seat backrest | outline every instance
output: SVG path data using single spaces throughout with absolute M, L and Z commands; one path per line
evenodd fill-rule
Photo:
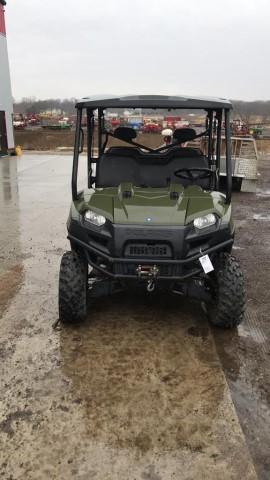
M 206 157 L 198 153 L 198 151 L 192 149 L 175 147 L 164 154 L 153 154 L 145 153 L 135 148 L 115 147 L 111 147 L 108 152 L 103 154 L 98 162 L 96 185 L 98 187 L 112 187 L 124 182 L 129 182 L 136 186 L 146 186 L 155 188 L 162 187 L 166 187 L 170 182 L 179 183 L 185 186 L 192 184 L 189 180 L 184 180 L 176 177 L 174 173 L 177 169 L 184 168 L 208 168 L 208 162 Z M 199 185 L 204 189 L 209 189 L 210 183 L 209 179 L 200 179 L 193 183 Z

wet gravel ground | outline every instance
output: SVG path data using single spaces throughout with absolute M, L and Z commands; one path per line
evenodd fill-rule
M 246 193 L 235 193 L 233 197 L 234 213 L 237 229 L 234 252 L 240 261 L 244 274 L 247 293 L 247 309 L 245 321 L 236 331 L 220 332 L 216 328 L 213 332 L 218 352 L 230 390 L 233 401 L 255 465 L 259 479 L 270 480 L 270 348 L 269 344 L 270 334 L 270 217 L 270 156 L 265 155 L 260 161 L 259 168 L 260 175 L 256 194 Z
M 257 194 L 236 193 L 233 198 L 237 232 L 235 253 L 241 262 L 246 279 L 248 307 L 245 322 L 236 331 L 221 331 L 210 327 L 200 307 L 178 298 L 165 296 L 152 297 L 121 294 L 94 302 L 86 322 L 81 326 L 51 328 L 57 317 L 57 284 L 61 255 L 68 246 L 65 224 L 70 202 L 71 157 L 61 155 L 25 155 L 21 158 L 0 159 L 0 356 L 1 360 L 0 451 L 0 478 L 12 480 L 23 479 L 133 479 L 154 480 L 181 479 L 185 480 L 270 479 L 270 448 L 269 326 L 270 242 L 268 214 L 269 207 L 270 173 L 267 157 L 260 165 L 261 175 Z

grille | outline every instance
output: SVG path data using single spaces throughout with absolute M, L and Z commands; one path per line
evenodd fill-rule
M 155 257 L 162 258 L 171 258 L 172 254 L 171 247 L 165 244 L 152 244 L 143 243 L 139 244 L 128 244 L 125 249 L 125 257 L 141 257 L 146 258 L 146 257 L 150 258 L 152 257 L 157 258 Z
M 159 269 L 159 275 L 164 276 L 181 276 L 183 273 L 183 267 L 179 265 L 157 265 Z M 127 264 L 115 263 L 114 266 L 114 273 L 116 274 L 127 275 L 132 275 L 137 276 L 137 270 L 138 264 Z

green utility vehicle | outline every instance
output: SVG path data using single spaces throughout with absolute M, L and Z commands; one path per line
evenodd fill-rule
M 150 96 L 131 96 L 96 100 L 87 98 L 77 103 L 77 118 L 72 178 L 72 203 L 67 225 L 71 250 L 64 254 L 61 262 L 59 282 L 59 317 L 64 322 L 77 322 L 86 317 L 88 305 L 92 297 L 109 294 L 127 289 L 143 290 L 150 295 L 163 290 L 198 300 L 204 305 L 211 323 L 221 327 L 235 327 L 243 320 L 244 296 L 243 276 L 238 263 L 231 253 L 234 237 L 234 227 L 231 211 L 232 172 L 231 167 L 230 111 L 233 105 L 227 100 L 154 95 Z M 105 115 L 107 110 L 126 109 L 158 110 L 172 111 L 182 109 L 195 111 L 202 110 L 205 114 L 205 131 L 198 133 L 193 128 L 182 128 L 174 130 L 172 143 L 155 149 L 139 143 L 136 131 L 129 127 L 120 126 L 112 132 L 105 129 Z M 225 120 L 226 171 L 226 192 L 220 191 L 221 130 Z M 83 190 L 78 189 L 79 160 L 87 162 L 87 184 Z M 207 137 L 207 153 L 185 145 L 199 137 Z M 85 132 L 82 128 L 82 119 L 87 114 L 87 159 L 79 154 L 83 153 Z

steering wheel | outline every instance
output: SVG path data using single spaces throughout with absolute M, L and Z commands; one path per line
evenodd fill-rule
M 210 178 L 212 174 L 213 173 L 211 169 L 207 168 L 182 168 L 175 171 L 174 170 L 174 175 L 179 178 L 180 178 L 194 182 L 199 179 L 203 179 Z M 197 174 L 195 173 L 198 172 Z

